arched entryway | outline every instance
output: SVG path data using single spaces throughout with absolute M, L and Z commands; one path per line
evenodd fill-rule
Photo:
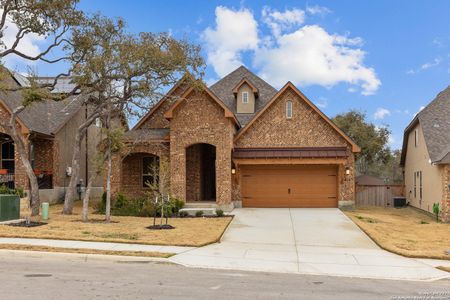
M 216 147 L 212 145 L 204 143 L 197 143 L 199 144 L 194 144 L 186 148 L 186 201 L 216 201 Z

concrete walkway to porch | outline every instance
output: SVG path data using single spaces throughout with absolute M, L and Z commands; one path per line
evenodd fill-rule
M 229 269 L 304 274 L 402 280 L 432 280 L 449 277 L 449 273 L 438 270 L 429 265 L 417 260 L 403 257 L 381 249 L 344 214 L 338 209 L 253 209 L 248 208 L 233 210 L 235 217 L 223 237 L 221 242 L 181 253 L 168 260 L 190 267 Z

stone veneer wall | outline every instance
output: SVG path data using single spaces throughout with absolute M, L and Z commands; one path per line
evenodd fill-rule
M 45 171 L 53 171 L 53 141 L 51 140 L 40 139 L 36 139 L 32 141 L 34 150 L 34 164 L 33 168 L 36 170 Z
M 182 104 L 176 108 L 170 127 L 170 150 L 171 172 L 171 193 L 180 199 L 185 200 L 187 195 L 186 184 L 186 147 L 199 143 L 204 143 L 212 145 L 216 147 L 216 202 L 220 205 L 231 205 L 231 153 L 233 145 L 233 138 L 235 131 L 235 127 L 231 120 L 224 117 L 224 112 L 222 108 L 204 92 L 193 91 Z
M 443 187 L 443 197 L 441 203 L 441 220 L 444 222 L 450 222 L 450 164 L 448 164 L 444 166 L 442 175 Z
M 128 197 L 142 197 L 148 189 L 144 187 L 143 188 L 141 174 L 142 176 L 142 157 L 149 154 L 155 155 L 160 157 L 160 159 L 164 157 L 168 158 L 169 154 L 169 147 L 168 143 L 160 142 L 141 142 L 138 144 L 128 144 L 122 152 L 114 154 L 112 160 L 111 191 L 113 195 L 120 191 L 124 193 Z M 104 185 L 106 188 L 106 176 L 104 176 Z
M 338 177 L 339 175 L 339 201 L 347 201 L 354 202 L 355 194 L 355 180 L 354 155 L 351 151 L 351 146 L 332 126 L 325 122 L 321 116 L 308 105 L 291 89 L 287 89 L 247 130 L 236 142 L 236 148 L 279 147 L 318 147 L 343 146 L 347 147 L 348 158 L 345 164 L 339 164 Z M 293 104 L 293 112 L 291 120 L 286 118 L 286 102 L 290 100 Z M 345 175 L 345 167 L 350 168 L 350 175 Z
M 187 88 L 187 85 L 181 83 L 173 92 L 170 96 L 168 96 L 156 111 L 154 111 L 152 115 L 147 118 L 143 124 L 141 124 L 140 128 L 169 128 L 170 124 L 168 120 L 164 117 L 165 112 L 169 110 L 172 105 Z

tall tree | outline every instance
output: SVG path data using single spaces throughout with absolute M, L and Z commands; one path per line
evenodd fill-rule
M 378 127 L 368 121 L 367 121 L 365 113 L 353 110 L 346 113 L 337 115 L 331 120 L 340 128 L 361 147 L 361 152 L 356 155 L 358 170 L 361 173 L 366 173 L 375 166 L 379 166 L 381 164 L 386 164 L 391 158 L 391 151 L 388 145 L 388 143 L 390 132 L 387 127 Z
M 73 33 L 75 44 L 80 43 L 91 45 L 90 50 L 74 67 L 74 81 L 81 90 L 87 95 L 86 104 L 90 107 L 87 119 L 79 128 L 75 137 L 76 142 L 72 162 L 73 173 L 66 193 L 63 213 L 72 214 L 75 189 L 79 176 L 79 165 L 81 141 L 85 136 L 87 128 L 99 117 L 104 117 L 111 129 L 113 120 L 109 117 L 112 111 L 119 112 L 125 116 L 140 116 L 154 104 L 161 96 L 164 87 L 174 84 L 184 73 L 190 73 L 193 77 L 202 75 L 204 63 L 200 53 L 199 47 L 184 40 L 178 40 L 166 34 L 141 33 L 137 35 L 124 32 L 125 24 L 121 19 L 113 20 L 98 16 L 92 17 L 92 26 L 84 27 L 80 30 Z M 109 184 L 106 191 L 107 195 L 107 203 L 110 203 L 111 195 Z M 110 151 L 106 151 L 106 158 L 110 157 Z M 108 163 L 107 174 L 111 169 Z
M 9 71 L 3 67 L 6 58 L 13 56 L 19 57 L 25 62 L 39 62 L 49 64 L 54 64 L 66 61 L 73 61 L 75 57 L 81 57 L 73 47 L 68 38 L 71 28 L 80 24 L 84 19 L 83 13 L 77 9 L 77 0 L 0 0 L 0 78 L 6 82 L 10 75 Z M 9 120 L 0 119 L 0 125 L 14 142 L 21 161 L 24 166 L 30 185 L 30 197 L 33 216 L 39 214 L 39 193 L 37 180 L 32 168 L 26 145 L 28 141 L 21 133 L 19 129 L 17 118 L 20 113 L 35 102 L 52 97 L 50 92 L 54 87 L 58 78 L 68 74 L 62 73 L 57 76 L 53 82 L 41 86 L 31 77 L 27 86 L 21 86 L 6 84 L 0 85 L 0 92 L 4 93 L 15 92 L 22 92 L 24 101 L 12 109 Z M 43 49 L 33 54 L 27 53 L 23 45 L 27 37 L 32 35 L 45 37 L 48 45 Z

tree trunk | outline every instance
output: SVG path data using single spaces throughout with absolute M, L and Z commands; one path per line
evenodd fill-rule
M 87 222 L 88 220 L 89 202 L 90 198 L 90 194 L 93 182 L 97 174 L 95 173 L 93 173 L 89 178 L 88 183 L 86 189 L 85 195 L 83 199 L 83 203 L 82 218 L 83 222 Z
M 34 216 L 39 215 L 40 203 L 38 182 L 28 157 L 28 152 L 20 137 L 14 131 L 11 136 L 15 144 L 16 148 L 26 172 L 30 185 L 30 195 L 31 215 Z
M 74 150 L 72 158 L 72 175 L 70 178 L 69 185 L 66 192 L 64 203 L 63 214 L 72 214 L 74 202 L 76 194 L 76 186 L 78 182 L 79 176 L 80 163 L 81 151 L 81 146 L 83 138 L 85 138 L 86 132 L 88 128 L 95 120 L 99 115 L 98 110 L 89 116 L 82 125 L 79 126 L 76 134 L 75 139 Z M 100 110 L 101 106 L 97 109 Z
M 108 136 L 107 151 L 107 172 L 106 193 L 106 203 L 105 220 L 106 222 L 110 222 L 111 209 L 111 184 L 112 162 L 112 145 L 111 136 Z M 108 113 L 106 125 L 107 126 L 107 130 L 110 131 L 111 129 L 111 121 L 110 110 L 108 107 Z
M 17 132 L 16 121 L 16 117 L 18 113 L 22 111 L 25 107 L 22 106 L 15 109 L 11 115 L 9 123 L 9 126 L 4 126 L 7 132 L 11 137 L 15 144 L 15 148 L 19 155 L 30 183 L 30 197 L 31 215 L 34 216 L 39 215 L 40 204 L 39 193 L 39 188 L 36 176 L 31 165 L 29 158 L 29 154 L 26 148 L 25 142 L 23 140 L 21 134 Z
M 109 139 L 108 144 L 108 156 L 107 154 L 108 160 L 107 173 L 106 192 L 106 205 L 105 218 L 106 222 L 110 222 L 111 208 L 111 171 L 112 167 L 111 148 L 111 142 Z
M 72 214 L 76 192 L 76 186 L 78 181 L 80 165 L 81 147 L 81 142 L 84 136 L 85 131 L 83 128 L 82 130 L 78 130 L 75 136 L 74 150 L 72 160 L 71 169 L 72 167 L 72 172 L 69 183 L 66 193 L 64 203 L 63 214 Z

